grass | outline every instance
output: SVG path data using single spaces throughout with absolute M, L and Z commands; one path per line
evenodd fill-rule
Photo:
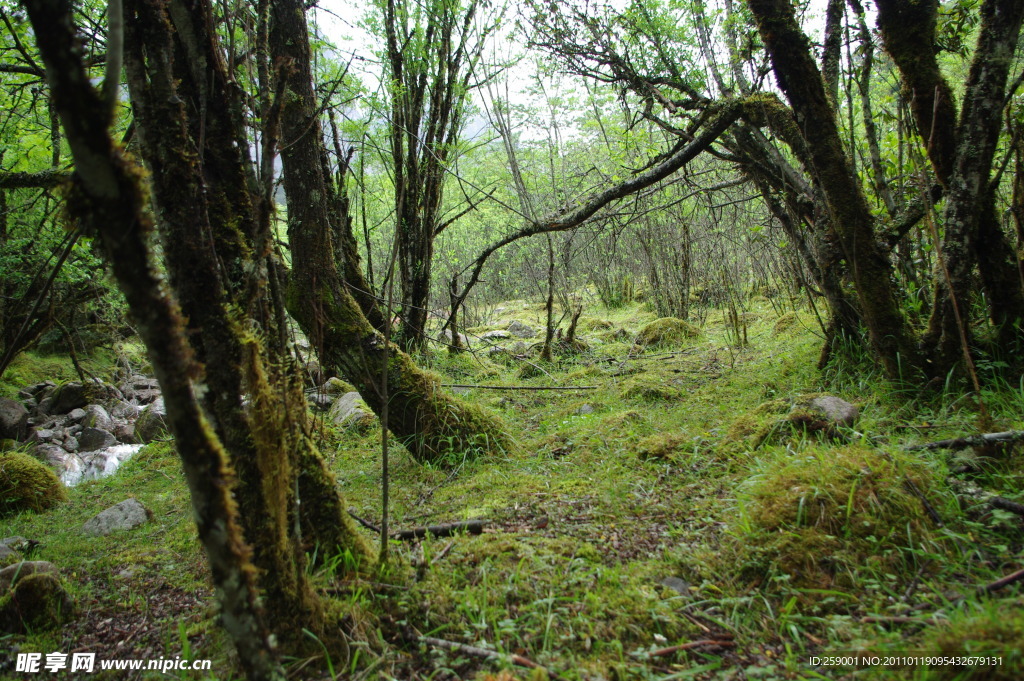
M 518 445 L 501 458 L 453 460 L 453 468 L 421 467 L 399 448 L 392 457 L 391 504 L 395 529 L 473 518 L 488 520 L 485 534 L 395 545 L 395 564 L 377 584 L 337 584 L 331 560 L 313 578 L 333 591 L 363 635 L 352 660 L 331 660 L 332 674 L 401 679 L 542 678 L 510 667 L 461 653 L 408 643 L 398 632 L 412 632 L 526 657 L 570 679 L 833 678 L 839 670 L 810 666 L 811 655 L 1001 654 L 1001 668 L 879 667 L 859 671 L 857 678 L 1021 678 L 1024 667 L 1016 642 L 1024 628 L 1024 598 L 1019 584 L 980 599 L 973 590 L 1019 568 L 1024 540 L 1022 520 L 964 492 L 962 482 L 1021 502 L 1024 456 L 1016 448 L 963 454 L 904 452 L 902 445 L 976 432 L 977 408 L 951 384 L 938 396 L 884 382 L 868 358 L 841 353 L 823 373 L 814 369 L 820 347 L 812 312 L 775 312 L 765 300 L 748 303 L 747 345 L 736 346 L 727 313 L 711 310 L 698 337 L 641 352 L 633 348 L 637 332 L 655 317 L 638 306 L 588 311 L 579 325 L 590 351 L 564 355 L 524 373 L 522 360 L 436 353 L 421 360 L 451 383 L 514 386 L 596 386 L 594 390 L 539 391 L 470 389 L 461 397 L 499 413 Z M 115 477 L 72 489 L 70 502 L 55 511 L 0 520 L 0 535 L 19 534 L 44 541 L 39 557 L 56 562 L 77 598 L 103 616 L 144 611 L 156 586 L 211 602 L 177 461 L 165 445 L 145 449 Z M 846 441 L 793 429 L 754 444 L 728 439 L 730 427 L 765 403 L 815 393 L 831 393 L 859 405 L 863 414 Z M 362 432 L 322 431 L 318 437 L 349 505 L 359 516 L 379 520 L 379 429 Z M 209 608 L 166 614 L 157 616 L 165 653 L 211 657 L 222 678 L 235 667 Z M 88 516 L 132 494 L 155 513 L 151 524 L 115 539 L 83 537 L 75 530 Z M 999 427 L 1021 428 L 1024 383 L 992 378 L 982 397 Z M 481 330 L 504 328 L 514 318 L 541 330 L 543 310 L 519 302 L 489 316 Z M 23 651 L 70 643 L 74 631 L 18 639 Z M 705 639 L 727 640 L 732 646 L 661 653 L 665 648 Z M 322 659 L 297 671 L 296 678 L 325 678 L 328 664 Z M 936 524 L 906 482 L 909 478 L 943 520 Z

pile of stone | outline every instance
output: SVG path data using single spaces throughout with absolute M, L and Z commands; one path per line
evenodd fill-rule
M 137 375 L 117 386 L 94 380 L 58 385 L 51 380 L 28 386 L 18 393 L 18 400 L 0 398 L 0 449 L 11 449 L 22 443 L 31 443 L 30 453 L 53 467 L 64 484 L 69 486 L 109 475 L 144 444 L 166 436 L 166 414 L 156 378 Z

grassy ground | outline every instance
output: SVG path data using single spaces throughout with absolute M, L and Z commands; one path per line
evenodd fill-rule
M 590 348 L 548 364 L 505 357 L 435 354 L 422 360 L 452 384 L 519 386 L 505 391 L 471 389 L 463 396 L 500 414 L 517 442 L 503 457 L 476 460 L 455 456 L 447 468 L 425 469 L 396 448 L 392 468 L 392 523 L 397 529 L 476 518 L 487 520 L 485 534 L 394 545 L 395 566 L 377 582 L 333 583 L 331 563 L 315 577 L 350 607 L 365 641 L 354 642 L 352 660 L 331 662 L 338 677 L 416 679 L 486 678 L 543 678 L 545 674 L 435 646 L 407 643 L 418 635 L 524 656 L 567 679 L 814 678 L 1018 679 L 1024 677 L 1024 595 L 1019 584 L 979 597 L 976 589 L 1022 567 L 1022 518 L 988 505 L 978 488 L 1020 502 L 1024 459 L 1016 448 L 964 453 L 905 451 L 903 446 L 977 432 L 977 403 L 951 387 L 938 394 L 900 388 L 882 380 L 869 361 L 839 360 L 823 373 L 814 369 L 820 345 L 814 314 L 776 309 L 764 299 L 751 302 L 739 330 L 721 310 L 709 313 L 700 335 L 637 351 L 631 341 L 653 315 L 638 307 L 594 311 L 580 322 Z M 71 503 L 48 513 L 0 519 L 0 536 L 19 534 L 43 542 L 35 557 L 58 563 L 84 614 L 65 631 L 0 641 L 25 651 L 86 648 L 121 657 L 189 655 L 213 659 L 214 678 L 229 678 L 232 654 L 218 630 L 176 460 L 168 445 L 148 447 L 117 476 L 71 489 Z M 324 427 L 320 440 L 353 513 L 376 522 L 380 519 L 379 429 L 342 433 Z M 808 432 L 774 425 L 779 404 L 824 391 L 856 403 L 862 411 L 854 431 Z M 102 539 L 82 537 L 76 529 L 88 516 L 131 495 L 154 511 L 153 522 L 127 535 Z M 985 376 L 992 431 L 1021 427 L 1024 388 Z M 540 328 L 541 308 L 515 302 L 477 331 L 502 327 L 515 318 Z M 810 664 L 811 656 L 904 657 L 895 664 L 840 668 Z M 916 656 L 1000 655 L 997 666 L 922 665 Z M 295 678 L 325 678 L 323 660 L 294 661 Z M 575 386 L 573 390 L 541 391 L 523 387 Z

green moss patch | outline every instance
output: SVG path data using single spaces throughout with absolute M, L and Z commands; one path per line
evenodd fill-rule
M 0 454 L 0 516 L 26 510 L 41 511 L 67 500 L 67 494 L 64 486 L 50 468 L 29 455 L 15 451 Z

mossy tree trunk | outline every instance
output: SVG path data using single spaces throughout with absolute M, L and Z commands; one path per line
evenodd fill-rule
M 142 177 L 136 165 L 113 143 L 108 131 L 111 118 L 109 106 L 97 95 L 82 64 L 69 4 L 60 0 L 31 0 L 26 3 L 46 69 L 53 98 L 77 167 L 67 196 L 69 213 L 78 218 L 88 233 L 98 236 L 146 346 L 163 392 L 168 423 L 175 437 L 190 492 L 200 541 L 204 546 L 221 603 L 223 622 L 236 647 L 249 679 L 284 680 L 257 595 L 257 576 L 239 526 L 239 513 L 231 493 L 235 476 L 222 443 L 208 423 L 197 399 L 194 381 L 201 370 L 187 341 L 185 324 L 174 301 L 166 294 L 146 243 L 152 229 Z
M 843 150 L 837 127 L 835 112 L 828 100 L 821 75 L 811 55 L 809 42 L 799 27 L 792 4 L 787 0 L 747 0 L 769 54 L 779 85 L 790 101 L 797 126 L 807 150 L 810 168 L 820 185 L 829 219 L 829 229 L 833 231 L 854 283 L 862 316 L 872 344 L 888 374 L 894 377 L 907 375 L 907 370 L 920 366 L 915 344 L 898 304 L 892 281 L 893 271 L 887 256 L 878 243 L 874 231 L 875 223 L 860 185 Z
M 947 196 L 942 244 L 942 261 L 935 276 L 932 315 L 922 343 L 932 362 L 932 374 L 943 375 L 962 357 L 961 334 L 970 341 L 971 274 L 977 265 L 992 322 L 996 325 L 1001 347 L 1019 339 L 1024 318 L 1024 294 L 1019 279 L 1019 262 L 996 217 L 994 188 L 988 183 L 1004 105 L 1004 88 L 1019 36 L 1024 5 L 1015 0 L 988 0 L 981 7 L 982 24 L 965 91 L 958 123 L 954 96 L 938 65 L 936 45 L 937 1 L 911 3 L 878 0 L 878 24 L 887 50 L 898 67 L 913 115 L 939 184 L 946 190 Z
M 389 429 L 419 461 L 433 461 L 470 450 L 498 450 L 509 445 L 498 418 L 443 393 L 435 376 L 418 369 L 409 357 L 393 346 L 385 353 L 385 339 L 366 318 L 332 256 L 335 252 L 328 199 L 331 190 L 321 160 L 325 157 L 318 105 L 313 90 L 304 7 L 298 0 L 271 0 L 270 51 L 275 58 L 288 60 L 293 67 L 286 71 L 282 124 L 284 185 L 288 202 L 288 230 L 292 253 L 293 268 L 288 288 L 288 308 L 319 352 L 321 362 L 337 371 L 356 386 L 365 401 L 379 416 L 384 408 L 380 379 L 388 375 Z

